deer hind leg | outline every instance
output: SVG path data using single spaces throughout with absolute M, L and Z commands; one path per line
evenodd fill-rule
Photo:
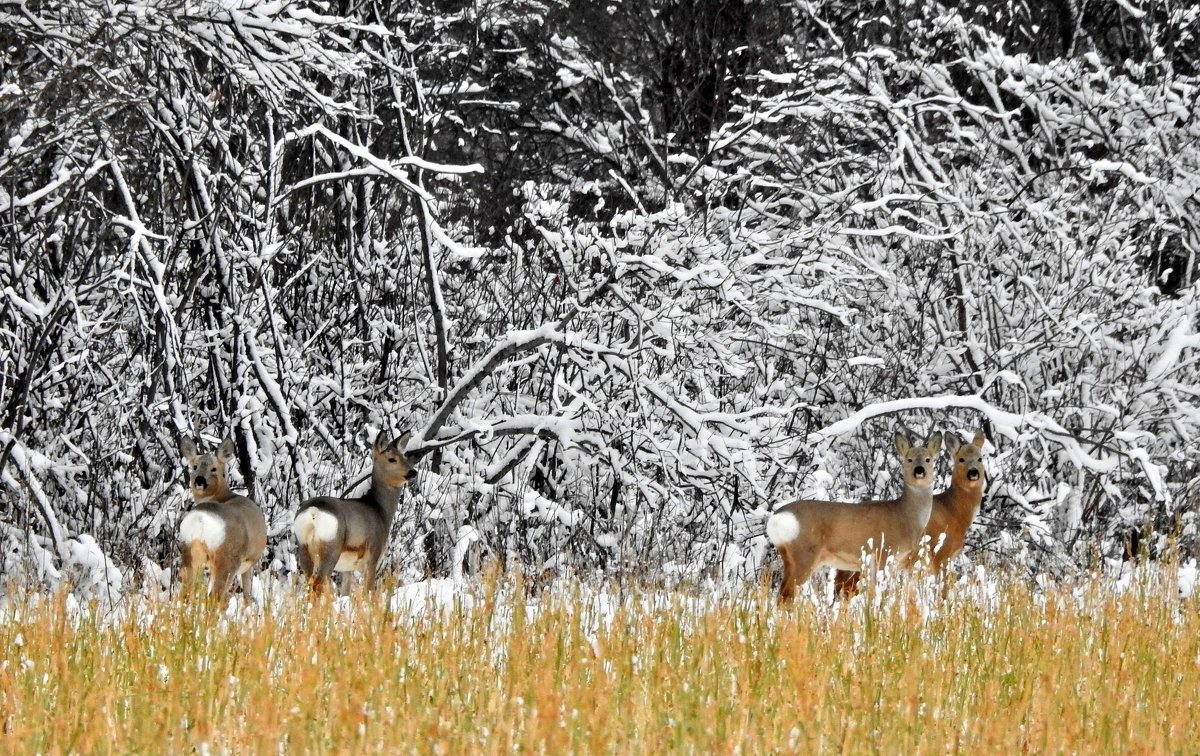
M 298 562 L 302 574 L 308 583 L 313 593 L 322 593 L 327 584 L 318 575 L 319 568 L 322 562 L 322 553 L 327 545 L 323 542 L 314 540 L 313 542 L 299 542 L 297 552 Z
M 237 565 L 236 561 L 222 554 L 216 554 L 211 566 L 211 581 L 209 594 L 211 599 L 215 602 L 218 608 L 223 608 L 235 576 Z
M 950 578 L 947 566 L 950 558 L 946 552 L 932 554 L 929 567 L 930 573 L 934 576 L 938 587 L 940 599 L 944 600 L 948 597 L 950 589 Z
M 210 561 L 210 557 L 204 544 L 199 540 L 189 543 L 181 544 L 181 555 L 182 563 L 180 573 L 180 590 L 182 595 L 187 596 L 194 594 L 197 589 L 197 583 L 202 580 L 205 567 Z
M 307 543 L 298 543 L 297 558 L 301 573 L 306 579 L 311 579 L 315 571 L 314 560 Z
M 782 544 L 778 547 L 784 566 L 784 572 L 778 600 L 780 605 L 790 602 L 794 598 L 797 585 L 803 585 L 809 578 L 814 568 L 817 554 L 815 549 L 798 541 L 793 541 L 789 543 Z
M 188 593 L 192 585 L 194 578 L 194 568 L 192 562 L 191 551 L 186 544 L 181 544 L 180 593 L 184 594 Z
M 324 593 L 329 585 L 342 550 L 342 545 L 340 541 L 319 541 L 314 544 L 316 554 L 313 555 L 315 564 L 311 576 L 311 586 L 314 593 Z

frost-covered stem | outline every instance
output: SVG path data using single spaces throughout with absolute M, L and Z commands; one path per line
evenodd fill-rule
M 551 342 L 561 342 L 565 336 L 554 325 L 538 329 L 513 334 L 509 339 L 492 350 L 455 385 L 434 415 L 421 436 L 422 440 L 435 437 L 440 429 L 444 426 L 450 415 L 467 396 L 502 364 L 516 354 L 533 350 Z M 409 455 L 419 455 L 430 448 L 423 445 L 408 450 Z
M 181 342 L 173 311 L 167 300 L 164 282 L 164 267 L 150 246 L 146 236 L 147 232 L 142 222 L 134 196 L 128 185 L 118 159 L 110 150 L 106 150 L 110 170 L 115 184 L 134 225 L 131 247 L 140 250 L 146 272 L 163 327 L 163 351 L 162 372 L 165 388 L 171 401 L 173 418 L 184 417 L 186 412 L 175 383 L 175 370 L 180 363 L 178 356 L 181 350 Z M 181 433 L 184 428 L 176 428 Z
M 563 343 L 566 337 L 562 328 L 587 307 L 611 290 L 619 278 L 618 268 L 614 267 L 606 279 L 583 301 L 569 308 L 558 321 L 533 330 L 513 332 L 506 341 L 497 346 L 470 369 L 448 394 L 424 430 L 417 439 L 416 445 L 410 445 L 408 455 L 419 457 L 431 448 L 424 442 L 435 437 L 453 412 L 478 385 L 508 359 L 517 354 L 531 351 L 549 343 Z
M 433 249 L 430 210 L 425 194 L 422 169 L 418 164 L 414 171 L 414 182 L 419 191 L 414 198 L 419 216 L 419 227 L 425 284 L 430 305 L 436 352 L 435 379 L 443 397 L 447 388 L 449 371 L 448 366 L 447 327 L 445 316 L 445 307 Z M 398 118 L 405 158 L 416 158 L 409 132 L 408 124 L 403 107 L 403 97 L 394 73 L 388 70 L 394 101 L 399 111 Z
M 540 439 L 540 435 L 528 435 L 523 439 L 510 451 L 506 460 L 495 470 L 488 473 L 485 482 L 489 485 L 495 485 L 524 462 Z
M 443 397 L 448 384 L 448 362 L 447 329 L 445 317 L 445 307 L 433 253 L 433 247 L 429 228 L 428 205 L 418 197 L 417 201 L 421 218 L 419 225 L 422 249 L 422 257 L 425 270 L 425 283 L 430 302 L 432 324 L 435 337 L 435 379 Z
M 25 367 L 13 388 L 9 403 L 3 419 L 0 423 L 0 428 L 11 429 L 14 440 L 23 432 L 27 414 L 24 410 L 35 375 L 50 355 L 50 350 L 47 345 L 51 334 L 56 332 L 70 311 L 69 307 L 59 305 L 54 309 L 52 314 L 39 333 L 29 353 Z M 2 475 L 10 456 L 12 447 L 9 443 L 0 454 L 0 475 Z
M 9 440 L 5 445 L 5 453 L 13 456 L 16 462 L 15 467 L 25 488 L 36 504 L 53 542 L 56 553 L 61 560 L 65 560 L 69 554 L 66 544 L 66 533 L 47 495 L 38 483 L 29 461 L 29 451 L 16 437 L 0 429 L 0 441 L 7 435 Z M 9 488 L 15 492 L 17 488 L 17 482 L 13 477 L 4 475 L 0 471 L 0 482 L 7 483 Z

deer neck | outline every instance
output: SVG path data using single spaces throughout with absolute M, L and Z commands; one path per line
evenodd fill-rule
M 919 522 L 919 527 L 923 530 L 929 519 L 932 511 L 933 499 L 932 491 L 930 486 L 915 486 L 906 482 L 902 495 L 897 502 L 898 506 L 907 513 L 911 514 L 915 521 Z
M 232 492 L 224 481 L 221 481 L 210 490 L 204 491 L 192 490 L 194 502 L 199 503 L 209 502 L 210 503 L 222 503 L 234 497 L 234 493 Z
M 977 481 L 970 481 L 964 474 L 955 473 L 952 477 L 950 487 L 938 496 L 938 503 L 950 514 L 957 517 L 973 518 L 981 504 L 984 488 L 984 480 L 982 476 Z
M 383 514 L 386 522 L 389 526 L 394 517 L 402 490 L 403 485 L 397 486 L 391 485 L 384 481 L 381 475 L 373 473 L 371 486 L 365 498 L 379 508 Z

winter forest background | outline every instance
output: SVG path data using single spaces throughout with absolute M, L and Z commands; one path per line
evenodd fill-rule
M 374 432 L 413 429 L 420 473 L 402 501 L 387 562 L 404 576 L 441 575 L 490 557 L 528 571 L 756 578 L 775 564 L 762 530 L 770 509 L 796 496 L 894 496 L 894 425 L 988 432 L 990 487 L 967 556 L 1054 574 L 1131 553 L 1196 555 L 1200 476 L 1200 5 L 1129 0 L 951 3 L 727 0 L 426 2 L 203 0 L 0 0 L 0 508 L 5 574 L 46 581 L 72 569 L 107 569 L 90 558 L 102 550 L 127 577 L 175 561 L 174 530 L 187 500 L 178 448 L 182 436 L 235 437 L 239 458 L 231 478 L 267 510 L 277 570 L 291 565 L 290 515 L 304 497 L 346 491 L 366 469 Z

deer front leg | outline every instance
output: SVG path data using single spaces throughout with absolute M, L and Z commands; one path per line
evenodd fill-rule
M 837 570 L 834 577 L 835 593 L 835 600 L 848 600 L 857 594 L 860 580 L 861 580 L 861 572 L 857 571 L 843 570 Z
M 376 539 L 368 548 L 366 555 L 366 563 L 364 571 L 364 583 L 366 591 L 373 592 L 377 584 L 378 574 L 378 566 L 381 560 L 384 549 L 386 545 L 386 539 Z
M 252 567 L 248 567 L 241 573 L 241 585 L 244 598 L 247 606 L 254 601 L 253 588 L 253 573 L 254 571 Z

